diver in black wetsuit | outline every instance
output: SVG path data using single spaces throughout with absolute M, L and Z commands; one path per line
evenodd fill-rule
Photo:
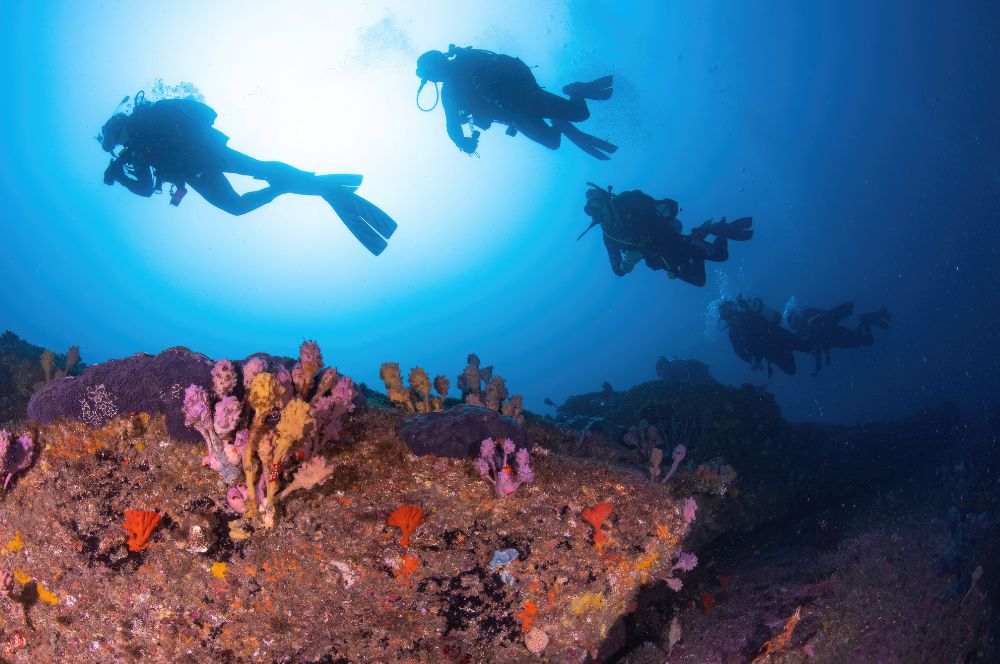
M 892 324 L 888 310 L 884 306 L 877 311 L 860 314 L 858 326 L 854 330 L 840 324 L 853 313 L 853 302 L 849 301 L 827 310 L 816 308 L 802 308 L 794 307 L 787 310 L 786 319 L 790 328 L 807 342 L 809 351 L 815 357 L 815 367 L 813 375 L 817 375 L 823 366 L 822 358 L 826 358 L 826 364 L 830 364 L 832 348 L 848 349 L 873 346 L 874 342 L 872 331 L 873 326 L 886 329 Z
M 529 67 L 518 58 L 469 47 L 459 48 L 452 45 L 447 53 L 434 50 L 426 52 L 418 58 L 416 73 L 422 80 L 418 93 L 418 107 L 420 93 L 427 82 L 441 83 L 440 100 L 445 110 L 448 135 L 458 148 L 469 154 L 476 153 L 480 132 L 474 128 L 488 129 L 494 122 L 508 126 L 507 134 L 513 136 L 520 132 L 530 139 L 550 149 L 558 149 L 562 135 L 595 158 L 606 160 L 617 150 L 617 146 L 583 132 L 572 124 L 587 119 L 590 114 L 586 100 L 606 100 L 611 97 L 613 80 L 609 75 L 588 83 L 572 83 L 562 88 L 568 99 L 544 90 L 536 81 Z M 466 136 L 463 127 L 467 123 L 473 128 L 470 136 Z
M 227 146 L 229 138 L 213 126 L 217 113 L 208 106 L 193 99 L 178 98 L 147 102 L 141 93 L 136 97 L 131 114 L 115 113 L 103 126 L 99 139 L 104 150 L 113 156 L 104 174 L 105 185 L 120 183 L 135 194 L 146 197 L 162 190 L 163 182 L 172 184 L 171 205 L 179 205 L 189 186 L 215 207 L 234 215 L 242 215 L 269 203 L 281 194 L 290 193 L 322 196 L 334 209 L 354 235 L 374 254 L 380 254 L 396 227 L 395 221 L 371 203 L 353 193 L 361 183 L 361 175 L 319 175 L 297 169 L 282 162 L 257 160 Z M 224 173 L 236 173 L 267 181 L 269 186 L 240 195 L 232 186 Z
M 741 296 L 736 300 L 726 300 L 719 305 L 719 318 L 727 325 L 730 340 L 734 350 L 740 358 L 749 363 L 755 372 L 766 362 L 768 378 L 772 376 L 772 365 L 776 366 L 788 375 L 795 375 L 796 367 L 793 351 L 808 352 L 810 347 L 803 338 L 780 326 L 781 314 L 765 306 L 759 298 L 747 300 Z
M 665 270 L 670 278 L 677 278 L 699 287 L 706 283 L 705 261 L 722 262 L 729 258 L 728 240 L 743 241 L 753 238 L 752 220 L 749 216 L 728 223 L 724 218 L 718 222 L 707 221 L 686 235 L 682 234 L 681 222 L 676 218 L 679 211 L 678 203 L 668 198 L 657 200 L 637 189 L 612 195 L 610 188 L 604 189 L 591 183 L 586 193 L 587 202 L 584 211 L 594 220 L 579 238 L 596 225 L 600 225 L 613 272 L 620 277 L 628 274 L 641 259 L 652 270 Z M 705 239 L 708 235 L 715 236 L 711 243 Z

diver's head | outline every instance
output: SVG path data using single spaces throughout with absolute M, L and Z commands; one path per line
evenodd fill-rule
M 116 113 L 104 124 L 98 137 L 103 150 L 110 153 L 121 143 L 128 116 L 122 113 Z
M 606 212 L 608 203 L 606 194 L 598 189 L 590 188 L 585 192 L 586 202 L 584 212 L 588 215 L 596 219 Z
M 736 303 L 730 300 L 726 300 L 719 304 L 718 310 L 720 320 L 729 321 L 733 318 L 737 310 Z
M 417 63 L 416 74 L 420 79 L 436 82 L 441 82 L 445 79 L 448 63 L 448 59 L 446 54 L 440 51 L 432 50 L 424 53 L 418 58 Z

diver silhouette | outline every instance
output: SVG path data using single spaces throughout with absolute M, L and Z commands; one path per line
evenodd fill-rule
M 590 187 L 586 193 L 585 213 L 594 220 L 577 239 L 581 239 L 593 226 L 600 225 L 613 272 L 620 277 L 628 274 L 641 259 L 652 270 L 665 270 L 671 279 L 677 278 L 699 287 L 707 283 L 705 261 L 722 262 L 729 258 L 728 240 L 743 241 L 753 238 L 752 220 L 749 216 L 728 223 L 724 218 L 718 222 L 707 221 L 686 235 L 681 232 L 682 226 L 677 217 L 679 210 L 678 203 L 668 198 L 655 199 L 641 191 L 634 190 L 613 194 L 611 188 L 605 189 L 589 182 Z M 708 235 L 715 235 L 712 242 L 705 241 Z
M 98 138 L 104 150 L 113 156 L 104 174 L 105 185 L 120 183 L 136 195 L 147 197 L 161 191 L 164 183 L 171 184 L 171 205 L 179 205 L 189 186 L 213 206 L 233 215 L 243 215 L 271 202 L 278 196 L 289 193 L 321 196 L 331 206 L 354 236 L 374 255 L 381 254 L 397 226 L 396 222 L 376 206 L 354 193 L 362 181 L 362 176 L 353 174 L 317 175 L 277 161 L 261 161 L 230 148 L 227 136 L 213 126 L 217 113 L 207 105 L 190 98 L 169 98 L 149 103 L 141 92 L 135 96 L 131 113 L 115 113 L 104 125 Z M 242 194 L 238 193 L 226 177 L 226 173 L 246 175 L 267 182 L 269 186 Z
M 529 67 L 518 58 L 469 47 L 459 48 L 451 45 L 447 53 L 435 50 L 427 51 L 418 58 L 416 73 L 422 80 L 417 93 L 418 107 L 425 111 L 434 110 L 439 100 L 445 110 L 447 133 L 458 148 L 470 155 L 476 153 L 480 134 L 476 127 L 485 130 L 495 123 L 507 126 L 507 134 L 513 136 L 520 132 L 533 141 L 553 150 L 559 148 L 562 135 L 596 159 L 606 160 L 617 150 L 617 146 L 582 131 L 572 123 L 582 122 L 590 116 L 587 100 L 608 100 L 612 94 L 613 76 L 606 76 L 588 83 L 571 83 L 562 89 L 568 99 L 544 90 L 536 81 Z M 420 107 L 419 96 L 428 81 L 442 86 L 431 108 Z M 472 128 L 471 136 L 466 136 L 462 127 L 467 124 Z
M 886 306 L 874 312 L 860 313 L 857 327 L 853 330 L 840 323 L 853 313 L 853 302 L 848 301 L 827 310 L 813 307 L 793 308 L 787 310 L 786 317 L 789 327 L 807 342 L 808 350 L 815 358 L 814 376 L 820 372 L 824 357 L 828 366 L 831 360 L 831 348 L 848 349 L 874 346 L 873 326 L 887 330 L 891 325 L 891 318 Z
M 745 299 L 742 295 L 735 300 L 727 300 L 722 302 L 719 307 L 720 322 L 727 326 L 729 338 L 734 350 L 739 357 L 751 365 L 752 370 L 759 371 L 765 363 L 768 377 L 772 376 L 774 365 L 790 376 L 796 374 L 796 365 L 793 351 L 808 352 L 810 348 L 807 340 L 780 326 L 781 314 L 765 305 L 760 298 Z

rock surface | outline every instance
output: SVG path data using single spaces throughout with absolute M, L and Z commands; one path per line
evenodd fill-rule
M 482 440 L 489 437 L 498 440 L 509 438 L 519 447 L 532 448 L 531 441 L 524 431 L 514 420 L 483 407 L 462 404 L 444 411 L 418 415 L 408 418 L 400 429 L 400 436 L 413 453 L 419 455 L 432 454 L 438 456 L 461 459 L 473 459 L 478 457 Z
M 118 414 L 139 413 L 144 412 L 150 415 L 165 414 L 168 434 L 175 439 L 194 442 L 202 440 L 195 431 L 185 426 L 181 410 L 184 389 L 194 383 L 210 389 L 212 360 L 182 347 L 174 347 L 153 355 L 143 353 L 90 366 L 80 375 L 51 381 L 32 395 L 27 412 L 30 418 L 43 423 L 50 423 L 60 417 L 96 426 L 102 425 Z

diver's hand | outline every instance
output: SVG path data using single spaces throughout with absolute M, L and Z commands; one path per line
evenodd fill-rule
M 113 185 L 123 171 L 123 167 L 120 161 L 116 160 L 112 160 L 111 162 L 105 170 L 103 180 L 106 185 Z
M 473 154 L 477 151 L 480 134 L 480 131 L 473 131 L 471 137 L 464 137 L 458 144 L 459 149 L 468 154 Z

